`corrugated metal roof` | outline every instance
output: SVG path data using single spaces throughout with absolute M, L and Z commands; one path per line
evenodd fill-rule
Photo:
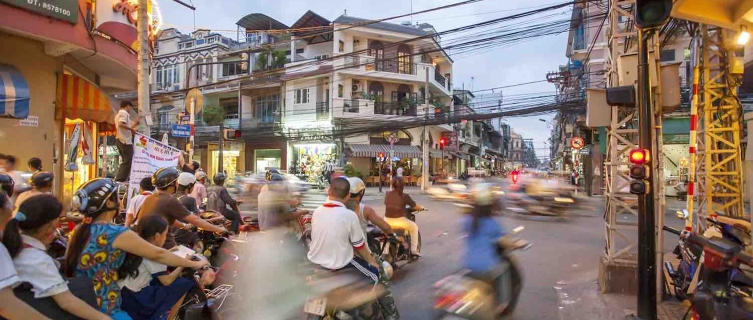
M 288 29 L 288 26 L 264 14 L 260 13 L 252 13 L 241 18 L 236 24 L 239 26 L 249 30 L 273 30 Z
M 408 34 L 418 36 L 422 36 L 427 34 L 426 32 L 420 29 L 416 28 L 412 26 L 405 26 L 398 24 L 389 23 L 385 22 L 378 22 L 366 25 L 362 27 L 388 31 Z M 353 24 L 366 23 L 373 21 L 371 20 L 365 19 L 342 15 L 334 21 L 335 23 L 348 24 L 355 25 Z

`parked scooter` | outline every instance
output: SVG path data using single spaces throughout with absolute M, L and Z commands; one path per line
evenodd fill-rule
M 717 237 L 707 238 L 694 233 L 684 232 L 680 236 L 687 242 L 703 248 L 703 265 L 704 269 L 700 276 L 699 285 L 693 296 L 693 301 L 691 319 L 704 320 L 715 320 L 719 319 L 734 320 L 753 319 L 753 299 L 750 292 L 753 287 L 753 281 L 738 270 L 741 263 L 753 267 L 753 257 L 743 252 L 743 247 L 731 240 Z M 664 226 L 665 230 L 675 233 L 681 232 Z
M 517 261 L 512 253 L 518 250 L 527 250 L 532 244 L 515 236 L 523 230 L 522 226 L 513 229 L 511 233 L 500 239 L 499 244 L 500 263 L 504 265 L 505 269 L 504 281 L 506 288 L 502 291 L 509 296 L 504 297 L 504 303 L 506 307 L 503 312 L 498 314 L 499 301 L 491 284 L 466 269 L 446 277 L 435 284 L 435 298 L 434 307 L 436 311 L 435 319 L 480 320 L 489 320 L 500 319 L 513 314 L 522 289 L 523 281 Z
M 390 264 L 395 271 L 399 268 L 397 263 L 403 261 L 411 262 L 414 260 L 411 254 L 410 245 L 412 240 L 409 233 L 405 230 L 401 228 L 393 228 L 398 237 L 394 237 L 384 234 L 381 229 L 370 226 L 367 230 L 367 235 L 371 251 L 379 254 L 383 260 Z M 418 212 L 411 208 L 406 208 L 406 218 L 414 222 L 416 221 L 415 212 Z M 420 231 L 418 232 L 418 251 L 420 252 L 422 243 Z M 419 211 L 429 211 L 425 208 Z

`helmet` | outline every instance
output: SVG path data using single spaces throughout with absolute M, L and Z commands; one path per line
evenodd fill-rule
M 282 175 L 278 173 L 271 173 L 269 179 L 269 181 L 274 182 L 280 182 L 284 181 L 284 179 Z
M 396 189 L 402 190 L 404 187 L 404 181 L 402 177 L 394 177 L 392 182 L 392 186 L 395 190 Z
M 276 169 L 271 169 L 267 171 L 265 175 L 265 179 L 268 181 L 272 181 L 272 175 L 274 174 L 278 174 L 279 176 L 280 172 Z
M 472 186 L 470 191 L 470 195 L 472 199 L 476 205 L 491 205 L 493 202 L 492 192 L 493 186 L 488 183 L 477 183 Z
M 206 178 L 207 176 L 207 175 L 204 171 L 198 170 L 200 171 L 196 171 L 195 176 L 196 180 L 200 180 Z
M 181 172 L 177 180 L 179 185 L 183 186 L 187 186 L 195 183 L 196 181 L 196 177 L 192 174 L 188 172 Z
M 357 177 L 349 177 L 348 180 L 350 184 L 350 194 L 358 194 L 365 190 L 366 188 L 365 184 L 362 179 L 361 179 Z
M 227 177 L 225 173 L 221 172 L 218 172 L 213 178 L 213 182 L 217 185 L 223 185 Z
M 107 200 L 114 195 L 117 195 L 120 185 L 111 179 L 105 178 L 97 178 L 89 181 L 79 187 L 72 199 L 72 208 L 86 215 L 91 215 L 106 210 L 117 209 L 117 201 L 115 201 L 115 207 L 106 207 Z
M 31 183 L 32 187 L 38 188 L 42 188 L 46 187 L 51 186 L 52 182 L 54 179 L 54 175 L 51 173 L 44 171 L 40 171 L 32 175 L 31 179 Z
M 14 187 L 15 183 L 11 176 L 7 174 L 1 173 L 0 174 L 0 187 L 1 185 L 3 191 L 10 197 L 13 195 Z
M 152 183 L 154 187 L 159 189 L 163 189 L 168 187 L 175 182 L 176 182 L 180 174 L 180 171 L 173 167 L 166 167 L 158 170 L 153 174 L 152 179 Z

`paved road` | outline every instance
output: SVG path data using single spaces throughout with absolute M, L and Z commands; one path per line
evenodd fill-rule
M 553 287 L 574 279 L 595 278 L 598 267 L 598 261 L 604 247 L 603 198 L 588 199 L 593 208 L 576 214 L 568 220 L 536 220 L 507 216 L 499 218 L 501 222 L 508 230 L 520 225 L 526 226 L 522 236 L 534 244 L 530 250 L 518 253 L 524 277 L 524 287 L 520 302 L 513 318 L 517 320 L 531 320 L 560 319 L 557 295 Z M 392 289 L 403 319 L 432 319 L 433 284 L 445 276 L 457 270 L 465 235 L 458 230 L 459 213 L 451 203 L 434 201 L 421 194 L 417 188 L 407 190 L 418 203 L 427 207 L 430 211 L 417 214 L 417 220 L 421 228 L 423 243 L 421 259 L 398 270 L 392 283 Z M 306 193 L 303 200 L 305 208 L 314 209 L 323 202 L 326 196 L 324 191 L 313 190 Z M 375 188 L 368 188 L 365 202 L 379 212 L 383 212 L 382 198 Z M 673 210 L 668 210 L 667 219 L 673 226 L 678 227 L 682 224 L 674 217 Z M 670 249 L 677 240 L 667 239 L 664 247 Z

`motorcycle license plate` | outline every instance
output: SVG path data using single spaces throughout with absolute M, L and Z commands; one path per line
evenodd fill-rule
M 304 313 L 312 314 L 320 316 L 324 316 L 326 309 L 326 298 L 322 297 L 317 298 L 309 298 L 304 306 Z

